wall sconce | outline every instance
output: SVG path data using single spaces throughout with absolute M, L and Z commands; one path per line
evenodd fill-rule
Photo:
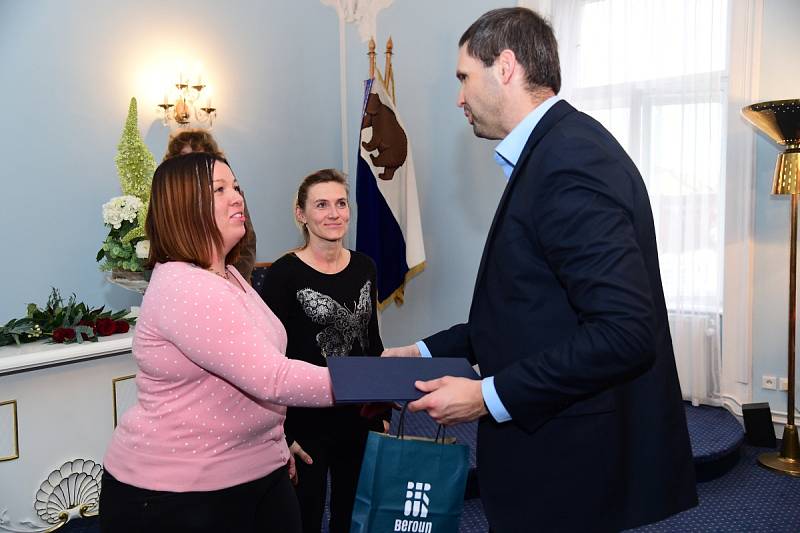
M 207 124 L 209 128 L 213 126 L 217 109 L 212 106 L 210 95 L 201 93 L 207 86 L 203 83 L 201 75 L 197 75 L 197 81 L 192 83 L 180 73 L 174 89 L 164 94 L 163 102 L 157 105 L 162 111 L 162 124 L 167 127 L 172 119 L 180 127 L 187 127 L 193 119 L 198 123 Z M 204 103 L 200 105 L 201 97 L 205 97 Z M 172 92 L 172 98 L 169 97 Z

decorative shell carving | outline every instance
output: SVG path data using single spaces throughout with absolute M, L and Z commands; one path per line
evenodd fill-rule
M 102 466 L 91 460 L 77 459 L 65 463 L 58 469 L 50 473 L 37 492 L 34 507 L 41 519 L 47 523 L 54 524 L 77 515 L 84 516 L 87 512 L 97 510 L 101 488 L 101 477 L 103 470 Z

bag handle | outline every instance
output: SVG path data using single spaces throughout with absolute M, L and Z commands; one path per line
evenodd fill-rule
M 438 442 L 440 433 L 441 431 L 441 444 L 445 444 L 446 428 L 447 427 L 439 423 L 437 430 L 434 440 L 434 442 Z
M 398 423 L 397 438 L 403 440 L 405 436 L 405 416 L 407 411 L 408 403 L 410 402 L 404 402 L 400 415 L 400 418 Z M 446 430 L 446 426 L 439 424 L 437 428 L 436 434 L 434 439 L 434 443 L 439 443 L 439 439 L 441 434 L 441 444 L 445 444 Z
M 397 436 L 401 441 L 404 437 L 404 431 L 405 415 L 407 410 L 408 402 L 405 402 L 402 408 L 398 425 Z

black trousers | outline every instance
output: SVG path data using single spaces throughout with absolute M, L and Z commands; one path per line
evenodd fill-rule
M 329 533 L 349 533 L 352 512 L 367 435 L 367 430 L 346 436 L 297 437 L 298 444 L 312 457 L 313 464 L 309 465 L 300 460 L 296 460 L 299 482 L 295 488 L 302 515 L 303 533 L 320 533 L 322 526 L 322 520 L 327 489 L 327 477 L 329 470 L 331 479 L 330 515 Z
M 103 472 L 100 502 L 100 528 L 102 533 L 217 533 L 225 531 L 247 533 L 254 532 L 297 533 L 301 531 L 299 507 L 285 466 L 260 479 L 216 491 L 178 493 L 143 489 L 120 482 L 107 472 Z

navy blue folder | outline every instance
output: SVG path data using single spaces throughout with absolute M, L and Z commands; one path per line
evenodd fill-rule
M 424 394 L 415 388 L 414 382 L 418 380 L 425 381 L 445 376 L 465 377 L 471 379 L 480 379 L 467 360 L 462 358 L 384 357 L 329 357 L 327 361 L 333 386 L 335 404 L 350 403 L 383 402 L 416 400 Z

